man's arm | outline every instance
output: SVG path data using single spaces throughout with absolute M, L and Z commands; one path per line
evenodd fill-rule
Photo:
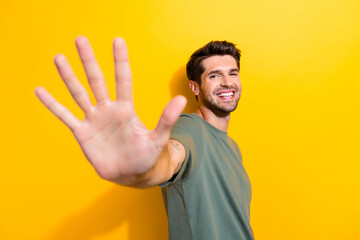
M 89 84 L 97 102 L 95 107 L 91 102 L 87 92 L 76 77 L 64 55 L 59 54 L 53 59 L 61 77 L 75 101 L 85 114 L 85 118 L 81 121 L 74 116 L 70 111 L 63 106 L 42 87 L 38 87 L 34 92 L 41 102 L 72 131 L 86 157 L 101 178 L 120 184 L 136 187 L 150 187 L 169 180 L 179 167 L 183 154 L 185 157 L 185 151 L 176 152 L 169 137 L 171 129 L 181 113 L 186 103 L 186 99 L 180 95 L 172 99 L 165 108 L 161 117 L 155 129 L 151 131 L 144 126 L 135 112 L 132 94 L 132 79 L 127 49 L 125 41 L 120 38 L 116 38 L 113 43 L 113 48 L 117 99 L 111 102 L 104 77 L 95 57 L 94 53 L 88 40 L 84 37 L 78 37 L 75 42 L 78 52 L 88 79 Z
M 168 181 L 176 174 L 178 173 L 185 159 L 186 152 L 184 146 L 179 142 L 175 140 L 171 139 L 167 145 L 162 152 L 158 160 L 155 165 L 151 170 L 139 177 L 137 181 L 131 186 L 139 188 L 143 188 L 155 186 Z

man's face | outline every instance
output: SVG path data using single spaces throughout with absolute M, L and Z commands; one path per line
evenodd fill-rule
M 201 85 L 199 93 L 199 101 L 201 101 L 205 107 L 214 112 L 223 113 L 229 113 L 235 110 L 238 104 L 241 94 L 242 87 L 240 81 L 239 74 L 239 70 L 236 63 L 235 59 L 230 55 L 226 55 L 222 56 L 213 56 L 206 59 L 201 62 L 204 68 L 204 72 L 201 76 Z

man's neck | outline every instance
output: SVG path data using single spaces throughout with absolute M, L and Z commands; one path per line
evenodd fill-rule
M 229 124 L 230 118 L 230 113 L 224 114 L 217 114 L 210 110 L 204 107 L 201 107 L 199 106 L 196 111 L 195 113 L 205 120 L 207 122 L 219 130 L 227 132 Z

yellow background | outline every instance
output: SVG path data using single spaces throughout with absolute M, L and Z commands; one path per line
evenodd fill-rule
M 238 109 L 232 116 L 229 134 L 238 142 L 243 154 L 244 163 L 252 183 L 251 223 L 257 240 L 360 239 L 359 221 L 360 209 L 359 99 L 360 79 L 360 0 L 300 0 L 296 1 L 274 0 L 237 1 L 189 0 L 174 1 L 166 0 L 128 1 L 1 1 L 0 3 L 1 148 L 0 187 L 0 239 L 92 239 L 167 239 L 167 221 L 159 189 L 137 190 L 115 185 L 100 179 L 85 158 L 69 130 L 39 103 L 34 94 L 35 86 L 42 85 L 81 119 L 83 114 L 75 105 L 58 75 L 52 60 L 55 54 L 64 53 L 82 82 L 88 88 L 83 70 L 74 45 L 74 38 L 79 35 L 86 35 L 92 44 L 106 78 L 112 97 L 115 96 L 113 76 L 112 41 L 115 36 L 123 36 L 128 44 L 134 79 L 134 95 L 137 114 L 150 129 L 154 127 L 166 103 L 178 93 L 190 97 L 186 111 L 192 111 L 195 102 L 188 92 L 184 66 L 191 52 L 211 40 L 228 40 L 236 43 L 242 51 L 241 74 L 243 93 Z

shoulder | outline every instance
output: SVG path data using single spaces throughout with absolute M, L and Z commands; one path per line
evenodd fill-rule
M 200 118 L 195 113 L 189 114 L 183 113 L 185 114 L 181 114 L 178 120 L 175 125 L 191 125 L 195 124 L 196 125 L 200 125 L 201 123 L 198 118 Z
M 194 113 L 190 114 L 182 114 L 179 118 L 177 122 L 174 126 L 171 132 L 170 139 L 175 140 L 181 144 L 184 148 L 186 153 L 186 157 L 189 157 L 191 155 L 195 155 L 203 151 L 204 139 L 204 124 L 201 119 L 197 114 Z
M 201 121 L 197 118 L 200 118 L 194 113 L 192 114 L 182 114 L 177 121 L 173 127 L 172 131 L 172 135 L 185 134 L 193 135 L 193 134 L 198 132 L 201 128 Z

